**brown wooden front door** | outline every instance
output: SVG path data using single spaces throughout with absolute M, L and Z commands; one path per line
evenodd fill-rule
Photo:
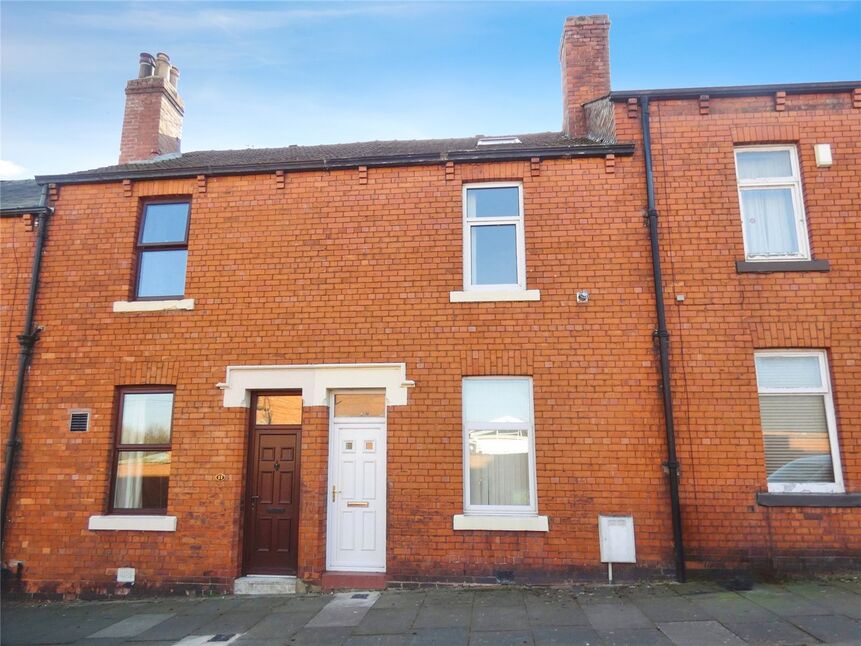
M 299 458 L 301 427 L 301 395 L 259 393 L 252 397 L 248 476 L 245 505 L 244 570 L 245 574 L 297 574 L 297 565 L 299 498 Z

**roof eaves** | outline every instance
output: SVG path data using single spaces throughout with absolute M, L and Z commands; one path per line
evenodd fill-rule
M 434 164 L 449 161 L 465 161 L 488 162 L 527 159 L 536 157 L 548 159 L 570 157 L 590 157 L 607 155 L 630 156 L 634 151 L 634 144 L 597 144 L 587 145 L 552 147 L 535 147 L 499 150 L 455 151 L 440 153 L 420 153 L 313 160 L 268 162 L 247 164 L 205 165 L 171 168 L 121 169 L 58 175 L 44 175 L 35 177 L 38 184 L 75 184 L 117 181 L 128 179 L 184 178 L 200 175 L 210 176 L 252 174 L 281 170 L 290 171 L 344 169 L 361 166 L 378 167 Z
M 696 98 L 702 95 L 708 95 L 712 97 L 737 97 L 769 95 L 782 90 L 788 94 L 840 93 L 848 92 L 861 87 L 861 81 L 837 81 L 831 82 L 730 86 L 655 89 L 620 91 L 614 91 L 609 94 L 610 101 L 622 101 L 632 98 L 648 97 L 652 99 L 679 99 Z
M 30 208 L 25 207 L 2 209 L 0 209 L 0 217 L 20 217 L 28 214 L 35 215 L 45 213 L 51 211 L 50 207 L 40 206 L 28 207 Z

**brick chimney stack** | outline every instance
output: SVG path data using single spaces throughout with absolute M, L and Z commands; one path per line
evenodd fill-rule
M 138 78 L 129 81 L 126 88 L 126 100 L 119 159 L 120 164 L 145 160 L 161 155 L 180 152 L 180 145 L 184 106 L 177 92 L 179 70 L 171 65 L 167 54 L 159 53 L 155 57 L 147 53 L 140 53 Z
M 560 49 L 560 58 L 562 77 L 563 111 L 563 130 L 571 137 L 587 136 L 586 118 L 582 104 L 604 96 L 610 92 L 609 44 L 609 33 L 610 21 L 607 15 L 567 17 L 564 27 Z

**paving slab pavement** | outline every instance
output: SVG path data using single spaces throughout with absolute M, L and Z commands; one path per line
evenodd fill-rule
M 580 646 L 600 646 L 606 643 L 591 626 L 576 625 L 574 626 L 544 627 L 533 627 L 532 632 L 535 646 L 569 646 L 573 644 Z
M 127 618 L 113 624 L 88 636 L 90 639 L 113 638 L 129 638 L 134 637 L 165 621 L 173 616 L 172 614 L 139 614 Z
M 730 592 L 712 583 L 579 586 L 552 588 L 444 588 L 424 590 L 258 597 L 172 598 L 92 602 L 46 603 L 4 602 L 2 608 L 2 646 L 242 646 L 425 646 L 439 644 L 443 646 L 563 646 L 737 646 L 745 644 L 803 646 L 823 643 L 861 646 L 861 585 L 849 577 L 836 581 L 821 580 L 756 586 L 745 592 Z

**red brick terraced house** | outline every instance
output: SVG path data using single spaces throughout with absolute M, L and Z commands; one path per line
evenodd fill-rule
M 563 582 L 615 578 L 674 577 L 705 573 L 849 569 L 861 564 L 861 81 L 611 92 L 606 16 L 567 19 L 560 48 L 564 102 L 562 131 L 511 136 L 180 153 L 183 103 L 177 94 L 178 74 L 166 55 L 142 56 L 138 78 L 129 82 L 119 166 L 39 178 L 42 200 L 3 206 L 2 255 L 4 494 L 3 566 L 7 586 L 48 596 L 167 591 L 366 587 L 433 582 Z

